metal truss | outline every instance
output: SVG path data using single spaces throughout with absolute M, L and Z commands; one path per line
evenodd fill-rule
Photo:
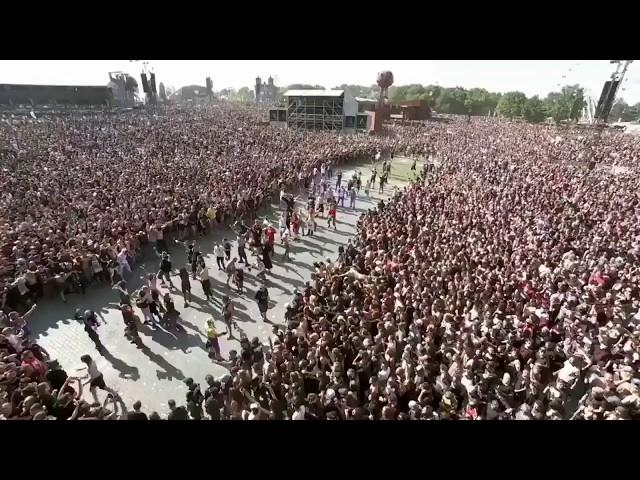
M 288 99 L 287 112 L 287 123 L 289 128 L 296 129 L 321 130 L 343 130 L 343 99 L 338 97 L 292 97 Z

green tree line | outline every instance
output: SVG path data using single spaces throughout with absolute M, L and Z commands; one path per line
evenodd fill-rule
M 566 85 L 558 91 L 550 92 L 542 99 L 537 95 L 528 98 L 523 92 L 515 91 L 503 93 L 489 91 L 482 88 L 466 89 L 462 87 L 447 88 L 437 85 L 410 84 L 390 87 L 388 101 L 394 102 L 426 100 L 434 111 L 441 114 L 449 114 L 483 116 L 494 115 L 510 119 L 523 119 L 533 123 L 542 122 L 549 118 L 558 123 L 566 121 L 576 121 L 581 118 L 586 102 L 583 88 L 579 85 Z M 619 99 L 613 106 L 609 117 L 611 121 L 628 121 L 637 120 L 640 115 L 640 103 L 630 106 L 623 99 Z M 353 97 L 377 99 L 380 91 L 377 85 L 368 86 L 347 84 L 343 84 L 332 88 L 348 91 Z M 248 102 L 254 101 L 253 90 L 246 86 L 238 90 L 226 89 L 221 92 L 225 97 L 235 101 Z M 290 90 L 298 90 L 325 89 L 322 85 L 293 84 L 280 89 L 280 93 Z

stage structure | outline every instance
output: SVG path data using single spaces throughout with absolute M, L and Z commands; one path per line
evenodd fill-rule
M 8 105 L 12 106 L 25 105 L 31 106 L 48 105 L 110 106 L 113 101 L 113 94 L 111 89 L 106 86 L 77 86 L 43 85 L 0 84 L 0 105 Z
M 358 106 L 356 101 L 349 93 L 342 90 L 289 90 L 282 95 L 286 98 L 286 119 L 287 127 L 293 129 L 322 130 L 344 131 L 346 133 L 354 132 L 356 125 L 356 116 L 358 112 Z

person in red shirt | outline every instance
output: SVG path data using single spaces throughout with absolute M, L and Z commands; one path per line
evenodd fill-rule
M 329 207 L 328 214 L 328 227 L 329 229 L 333 221 L 334 230 L 337 230 L 336 223 L 336 203 L 332 202 Z
M 271 225 L 269 225 L 265 230 L 264 232 L 267 239 L 267 243 L 271 246 L 273 246 L 275 242 L 276 229 Z
M 300 217 L 295 211 L 292 215 L 292 227 L 294 236 L 294 240 L 299 238 L 300 228 L 301 222 Z
M 27 350 L 22 354 L 22 358 L 21 367 L 29 367 L 34 371 L 33 376 L 39 379 L 43 379 L 47 372 L 47 367 L 45 363 L 37 359 L 31 351 Z

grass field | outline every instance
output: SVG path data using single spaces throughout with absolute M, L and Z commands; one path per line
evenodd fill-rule
M 391 172 L 389 179 L 389 185 L 397 185 L 401 187 L 408 183 L 412 177 L 411 166 L 413 162 L 413 159 L 405 157 L 397 157 L 392 161 Z M 344 172 L 343 178 L 347 180 L 353 171 L 361 171 L 364 182 L 370 177 L 373 167 L 372 163 L 368 161 L 352 166 Z M 424 163 L 422 160 L 418 160 L 416 164 L 416 172 L 420 172 Z M 382 167 L 382 162 L 381 161 L 377 163 L 377 169 L 379 175 Z

